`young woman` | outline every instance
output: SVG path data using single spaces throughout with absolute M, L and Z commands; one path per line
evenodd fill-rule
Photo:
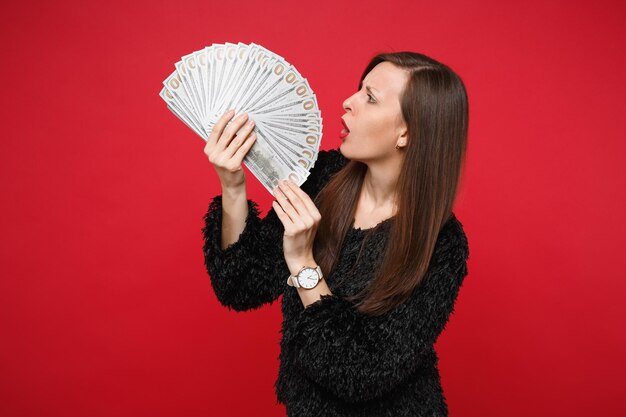
M 448 321 L 467 271 L 468 243 L 462 225 L 452 212 L 464 161 L 467 142 L 468 102 L 463 82 L 449 67 L 417 52 L 377 54 L 368 64 L 360 80 L 358 91 L 344 101 L 342 143 L 338 149 L 320 152 L 310 175 L 300 188 L 292 183 L 281 184 L 274 192 L 276 199 L 267 215 L 261 220 L 257 204 L 247 198 L 242 160 L 254 141 L 253 122 L 246 123 L 246 115 L 241 115 L 225 128 L 233 113 L 227 113 L 218 121 L 204 150 L 220 177 L 223 193 L 213 198 L 204 219 L 204 257 L 215 295 L 222 304 L 237 311 L 247 311 L 282 298 L 283 318 L 279 374 L 275 386 L 278 401 L 286 406 L 287 416 L 391 416 L 410 415 L 447 416 L 448 409 L 440 382 L 438 358 L 433 346 Z

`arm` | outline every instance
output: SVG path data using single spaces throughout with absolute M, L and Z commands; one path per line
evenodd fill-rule
M 204 260 L 215 293 L 220 303 L 236 311 L 245 311 L 261 307 L 265 303 L 273 303 L 282 293 L 286 285 L 286 280 L 290 273 L 283 254 L 283 241 L 284 227 L 273 208 L 270 209 L 264 219 L 260 219 L 258 207 L 254 201 L 246 198 L 247 212 L 244 224 L 237 225 L 237 219 L 229 219 L 224 223 L 223 197 L 231 197 L 225 192 L 213 198 L 204 217 L 205 224 L 202 230 L 204 239 Z M 317 160 L 302 188 L 309 196 L 315 196 L 330 175 L 341 167 L 346 161 L 338 150 L 320 150 Z M 232 218 L 241 217 L 243 200 L 237 201 L 238 196 L 233 198 L 231 209 L 226 210 Z M 222 225 L 230 229 L 228 237 L 223 236 Z
M 335 295 L 322 295 L 321 299 L 303 310 L 297 320 L 296 332 L 293 340 L 294 362 L 309 378 L 343 400 L 349 402 L 360 402 L 376 398 L 392 391 L 413 373 L 425 364 L 424 359 L 448 321 L 461 285 L 467 273 L 466 260 L 469 254 L 466 239 L 459 224 L 451 226 L 451 239 L 444 239 L 435 254 L 436 260 L 424 279 L 407 302 L 384 315 L 376 317 L 365 316 L 357 312 L 350 303 Z
M 282 253 L 282 226 L 273 209 L 268 212 L 264 219 L 260 219 L 258 206 L 254 201 L 247 199 L 247 214 L 243 230 L 235 242 L 222 249 L 222 227 L 223 221 L 222 194 L 213 198 L 204 217 L 204 226 L 202 230 L 204 241 L 203 249 L 205 265 L 210 276 L 212 286 L 217 298 L 221 304 L 236 311 L 246 311 L 258 308 L 267 303 L 272 304 L 282 293 L 289 272 Z
M 236 242 L 246 226 L 246 219 L 249 213 L 246 187 L 244 182 L 244 186 L 233 189 L 222 186 L 222 226 L 221 249 L 223 250 L 232 244 Z

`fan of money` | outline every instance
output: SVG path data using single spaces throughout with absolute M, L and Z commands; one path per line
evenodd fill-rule
M 317 159 L 322 133 L 322 119 L 316 97 L 305 78 L 290 64 L 285 59 L 257 44 L 227 43 L 212 45 L 184 56 L 175 65 L 175 71 L 164 80 L 160 96 L 166 103 L 169 110 L 198 135 L 206 141 L 218 119 L 229 109 L 235 109 L 237 114 L 247 113 L 255 122 L 254 130 L 257 138 L 243 160 L 244 164 L 271 194 L 280 180 L 290 179 L 299 186 L 304 183 Z

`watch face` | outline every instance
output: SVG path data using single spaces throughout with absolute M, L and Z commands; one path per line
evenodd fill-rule
M 316 270 L 312 268 L 306 268 L 301 271 L 298 276 L 298 281 L 301 287 L 308 289 L 314 288 L 317 284 L 319 280 L 318 274 Z

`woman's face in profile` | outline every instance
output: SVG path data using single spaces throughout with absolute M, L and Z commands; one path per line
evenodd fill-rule
M 408 135 L 400 138 L 402 134 L 406 132 L 406 126 L 401 113 L 400 97 L 409 78 L 409 72 L 396 66 L 390 62 L 384 61 L 375 66 L 366 76 L 361 85 L 361 89 L 344 101 L 343 106 L 346 112 L 342 118 L 350 132 L 342 139 L 341 152 L 349 159 L 364 161 L 384 158 L 399 151 L 394 148 L 398 142 L 407 142 Z

